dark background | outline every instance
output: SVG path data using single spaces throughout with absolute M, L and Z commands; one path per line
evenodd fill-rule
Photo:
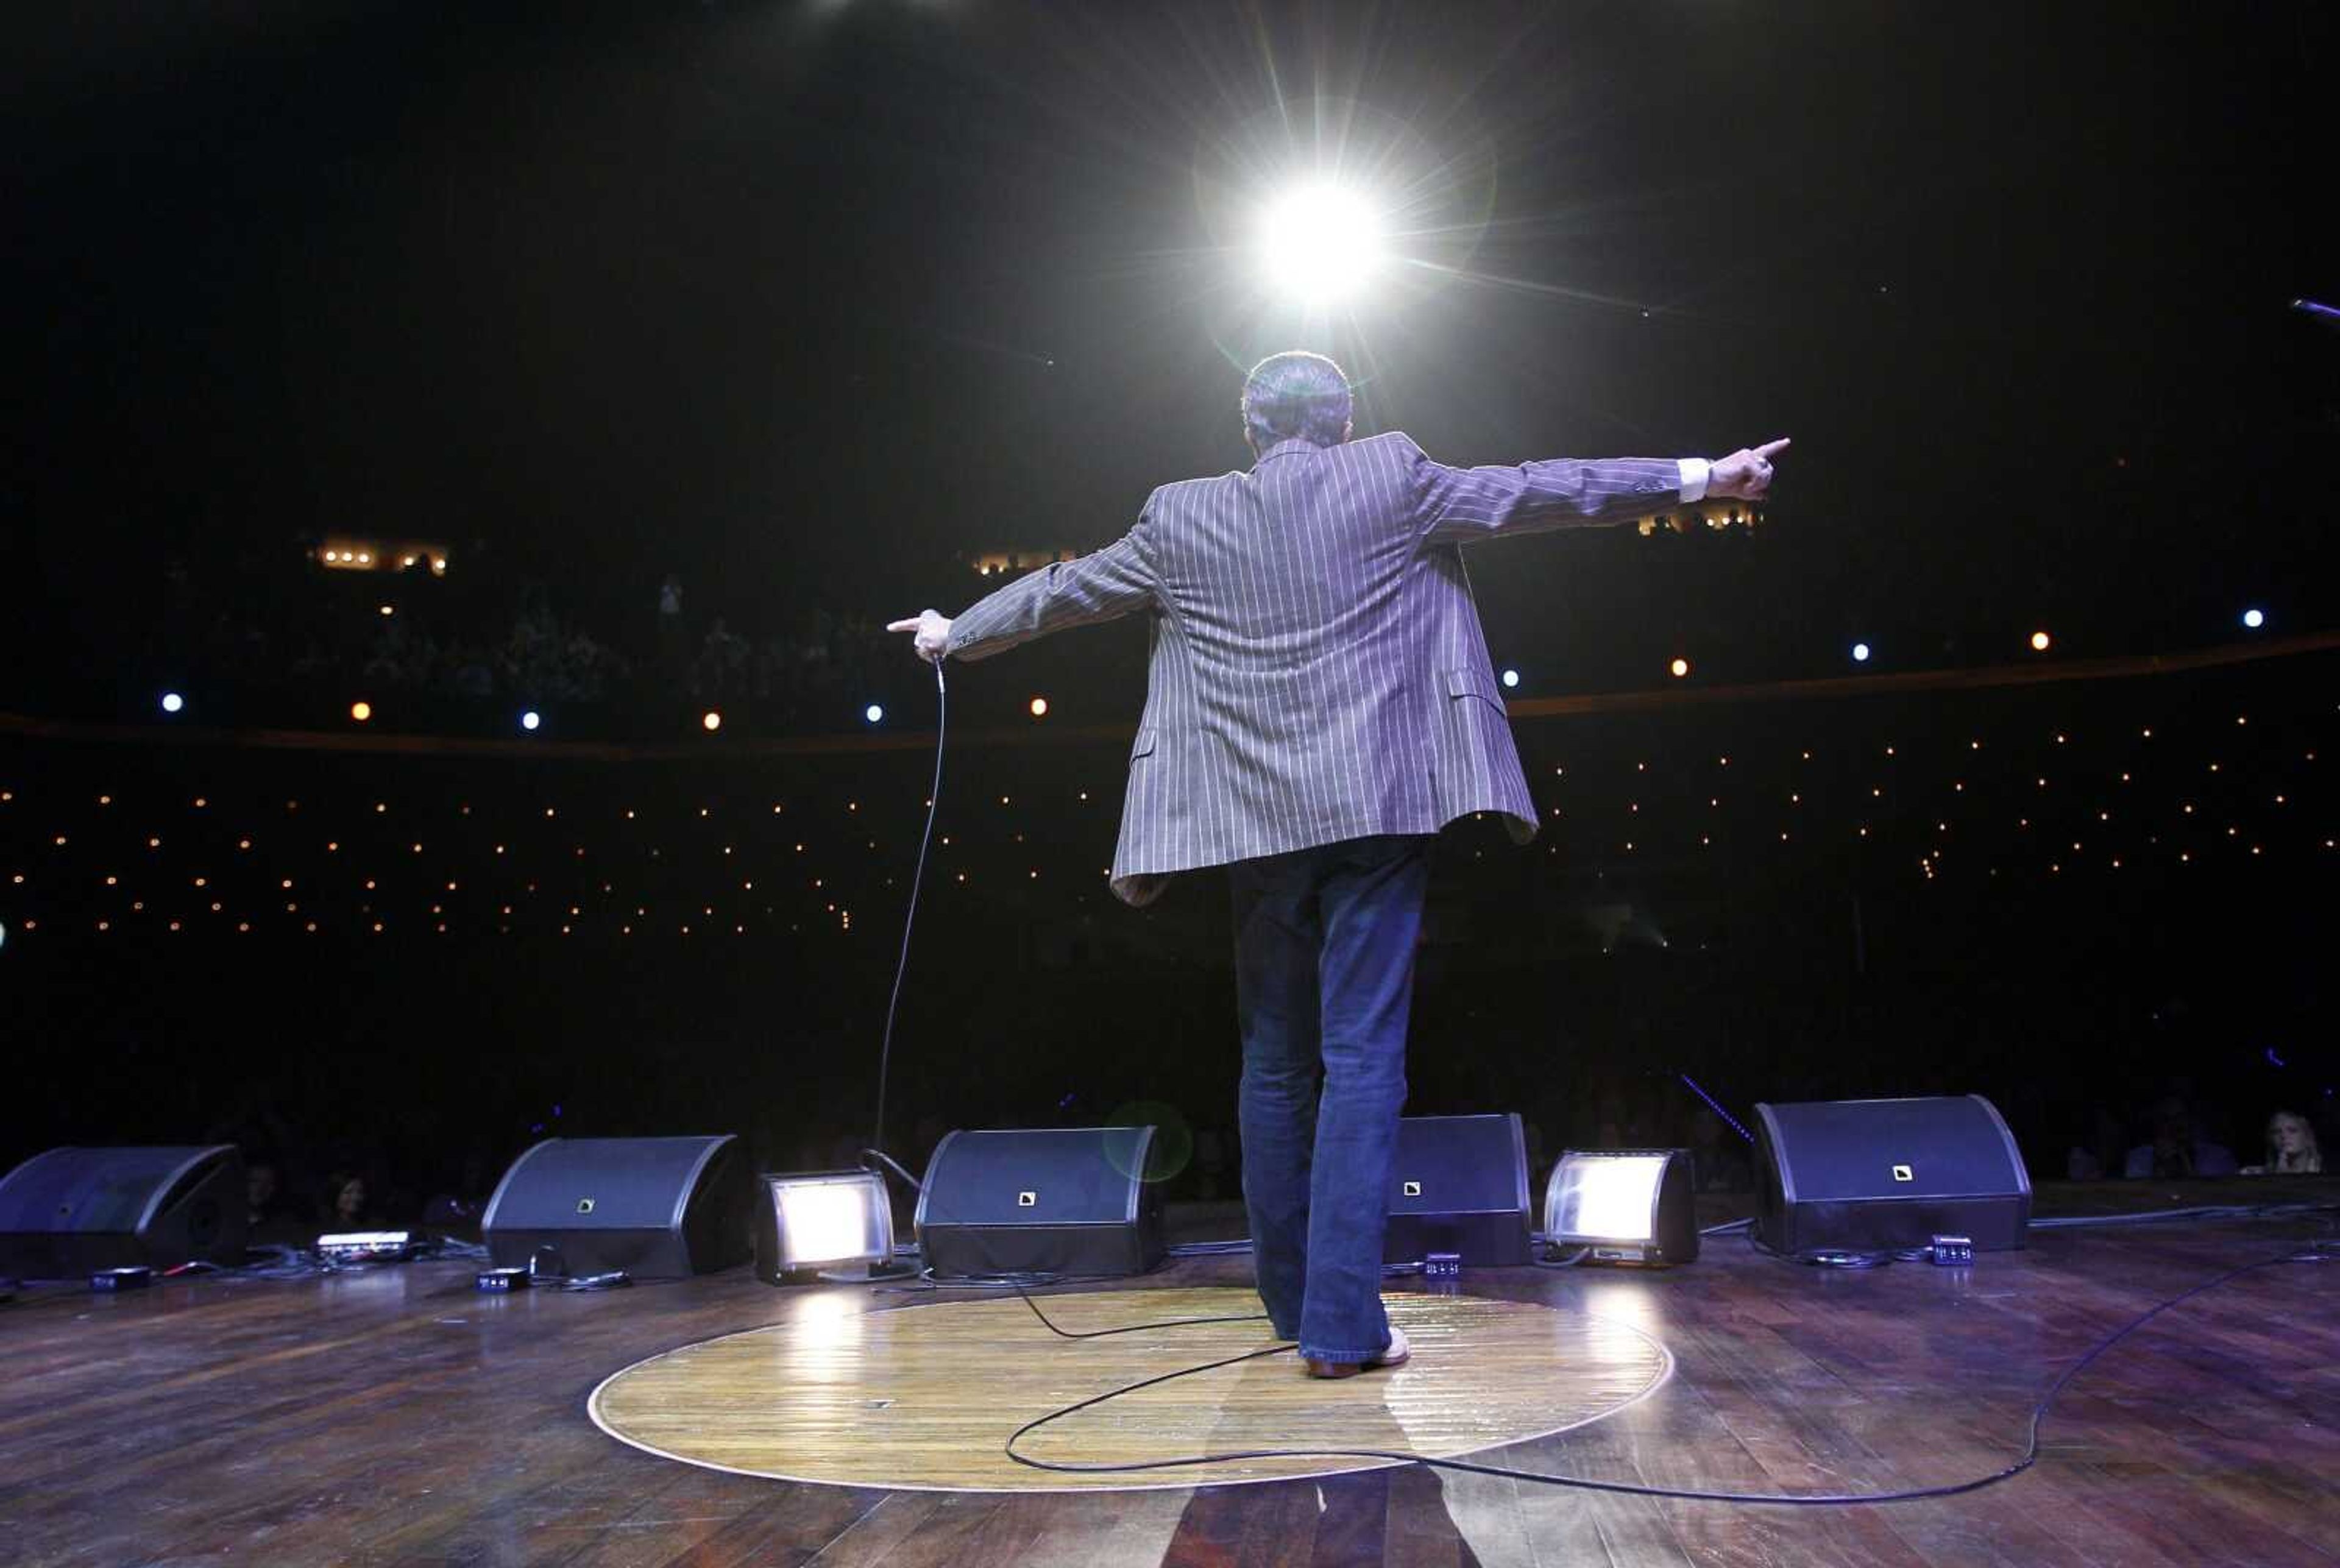
M 2167 652 L 2239 640 L 2242 606 L 2264 607 L 2270 638 L 2332 627 L 2325 481 L 2340 442 L 2340 339 L 2285 307 L 2336 293 L 2324 86 L 2340 28 L 2319 5 L 1050 6 L 843 0 L 831 4 L 53 7 L 9 23 L 0 261 L 14 374 L 0 492 L 15 540 L 0 634 L 9 712 L 149 726 L 164 684 L 228 731 L 328 722 L 362 686 L 348 668 L 293 680 L 273 653 L 229 668 L 175 645 L 179 595 L 270 630 L 373 608 L 311 561 L 328 531 L 438 538 L 455 547 L 446 615 L 497 615 L 532 595 L 647 667 L 658 581 L 683 578 L 693 630 L 823 612 L 860 625 L 978 592 L 964 558 L 1000 544 L 1094 546 L 1121 531 L 1155 483 L 1244 463 L 1233 403 L 1244 365 L 1296 342 L 1334 352 L 1360 379 L 1362 429 L 1400 428 L 1458 463 L 1569 452 L 1711 453 L 1790 433 L 1767 527 L 1750 539 L 1552 539 L 1474 556 L 1490 640 L 1532 697 L 1656 686 L 1682 652 L 1699 686 L 1843 674 L 1856 636 L 1887 671 L 2020 661 L 2034 626 L 2054 628 L 2057 657 Z M 1732 1097 L 1988 1087 L 2045 1160 L 2177 1087 L 2246 1146 L 2271 1104 L 2325 1086 L 2249 1075 L 2332 1056 L 2316 958 L 2330 798 L 2297 769 L 2328 718 L 2329 667 L 2312 659 L 2210 676 L 1873 704 L 1682 710 L 1645 738 L 1681 770 L 1662 874 L 1622 900 L 1599 888 L 1630 829 L 1627 720 L 1523 722 L 1522 749 L 1611 770 L 1584 809 L 1617 830 L 1517 852 L 1455 841 L 1417 1053 L 1422 1108 L 1538 1107 L 1550 1144 L 1599 1135 L 1610 1097 L 1649 1136 L 1688 1136 L 1668 1065 L 1700 1064 Z M 852 798 L 878 760 L 493 764 L 17 739 L 5 756 L 0 969 L 34 1092 L 12 1100 L 5 1149 L 254 1126 L 291 1159 L 374 1163 L 410 1196 L 459 1185 L 552 1121 L 580 1131 L 757 1124 L 767 1161 L 809 1159 L 862 1117 L 925 759 L 892 756 L 888 825 L 848 939 L 778 906 L 720 959 L 676 930 L 581 957 L 540 918 L 507 934 L 483 906 L 442 937 L 418 881 L 381 943 L 314 833 L 275 846 L 251 884 L 330 885 L 322 932 L 158 927 L 164 898 L 243 853 L 174 828 L 129 911 L 138 829 L 101 792 L 160 829 L 196 796 L 361 817 L 376 796 L 424 816 L 476 789 L 517 820 L 550 794 L 607 825 L 634 797 L 733 802 L 739 854 L 786 858 L 750 799 Z M 1834 749 L 1924 745 L 1938 791 L 1969 727 L 2028 749 L 2066 729 L 2107 787 L 2155 710 L 2201 713 L 2189 756 L 2206 767 L 2228 707 L 2283 716 L 2228 824 L 2266 849 L 2201 887 L 2041 894 L 2063 871 L 1992 850 L 1919 881 L 1926 809 L 1895 817 L 1896 862 L 1700 860 L 1691 767 L 1735 725 L 1783 769 L 1805 732 Z M 1150 918 L 1113 908 L 1096 886 L 930 914 L 907 1019 L 905 1125 L 1097 1116 L 1143 1093 L 1223 1126 L 1233 1057 L 1216 884 Z M 1281 102 L 1298 125 L 1406 126 L 1451 169 L 1423 241 L 1461 274 L 1410 273 L 1318 329 L 1264 303 L 1228 203 L 1292 160 L 1263 129 Z M 1039 690 L 1068 724 L 1126 723 L 1141 699 L 1143 630 L 1125 623 L 969 668 L 952 694 L 968 725 L 1006 723 Z M 987 855 L 1046 839 L 1045 890 L 1104 865 L 1119 794 L 1116 749 L 971 750 L 967 802 L 1084 776 L 1089 815 L 1025 817 Z M 894 648 L 812 705 L 739 714 L 727 736 L 853 728 L 866 698 L 926 723 L 924 675 Z M 702 704 L 646 673 L 553 731 L 683 738 Z M 1582 911 L 1621 902 L 1733 934 L 1691 973 L 1685 944 L 1600 954 Z M 379 725 L 425 735 L 511 730 L 503 698 L 481 704 L 382 700 Z M 711 843 L 639 890 L 705 908 L 729 874 Z M 487 846 L 434 834 L 459 884 L 498 886 Z M 1829 842 L 1858 835 L 1861 769 L 1842 762 Z M 1513 905 L 1542 910 L 1533 938 L 1485 947 Z M 1967 830 L 2024 834 L 2012 795 Z M 2171 773 L 2154 798 L 2171 828 L 2189 789 Z M 1875 963 L 1848 958 L 1855 895 Z

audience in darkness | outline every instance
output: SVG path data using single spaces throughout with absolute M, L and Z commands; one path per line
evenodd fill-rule
M 175 561 L 166 571 L 137 661 L 164 679 L 213 694 L 406 693 L 459 700 L 564 705 L 658 704 L 676 698 L 770 704 L 783 721 L 846 721 L 894 664 L 876 623 L 833 612 L 816 601 L 765 607 L 771 619 L 759 627 L 740 627 L 726 615 L 688 616 L 681 580 L 669 572 L 659 586 L 654 628 L 589 626 L 590 616 L 556 612 L 548 585 L 535 581 L 397 571 L 360 579 L 327 572 L 328 581 L 277 581 L 276 591 L 255 597 L 243 576 L 210 580 Z
M 2176 1179 L 2232 1176 L 2237 1174 L 2238 1166 L 2230 1149 L 2202 1137 L 2185 1102 L 2175 1096 L 2165 1098 L 2155 1107 L 2152 1140 L 2129 1149 L 2123 1174 L 2129 1179 Z

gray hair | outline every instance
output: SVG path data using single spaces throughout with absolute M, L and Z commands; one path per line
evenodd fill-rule
M 1289 351 L 1268 356 L 1251 370 L 1244 385 L 1241 405 L 1247 438 L 1258 452 L 1287 439 L 1305 439 L 1320 446 L 1336 445 L 1347 438 L 1353 410 L 1351 385 L 1338 364 L 1328 357 L 1305 351 Z

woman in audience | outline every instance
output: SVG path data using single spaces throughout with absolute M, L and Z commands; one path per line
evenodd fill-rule
M 2318 1142 L 2308 1120 L 2297 1112 L 2279 1109 L 2272 1116 L 2266 1130 L 2266 1159 L 2265 1165 L 2244 1167 L 2243 1175 L 2276 1175 L 2321 1174 L 2322 1168 Z

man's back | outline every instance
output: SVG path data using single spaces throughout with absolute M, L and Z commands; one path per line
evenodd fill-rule
M 1534 811 L 1505 719 L 1458 546 L 1465 541 L 1601 521 L 1677 498 L 1680 472 L 1673 460 L 1564 461 L 1462 470 L 1433 462 L 1405 435 L 1394 433 L 1327 446 L 1294 439 L 1268 447 L 1252 471 L 1173 484 L 1154 492 L 1132 532 L 1102 551 L 1044 569 L 974 605 L 952 624 L 949 652 L 974 659 L 1048 630 L 1146 609 L 1154 618 L 1148 699 L 1135 745 L 1113 887 L 1128 902 L 1148 902 L 1169 873 L 1378 834 L 1429 834 L 1462 814 L 1496 811 L 1522 839 L 1534 833 Z

